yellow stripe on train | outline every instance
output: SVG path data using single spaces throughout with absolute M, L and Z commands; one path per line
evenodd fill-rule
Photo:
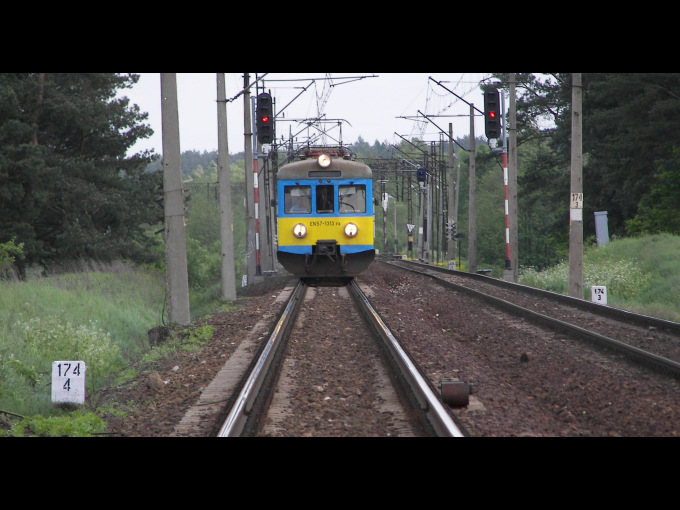
M 328 240 L 335 239 L 339 245 L 373 245 L 373 229 L 374 220 L 373 216 L 347 217 L 340 217 L 336 216 L 328 217 L 316 216 L 318 217 L 279 217 L 278 222 L 278 246 L 302 246 L 314 244 L 319 240 Z M 300 222 L 307 227 L 307 235 L 300 239 L 293 235 L 293 227 Z M 347 237 L 344 232 L 345 226 L 351 222 L 358 226 L 358 234 L 352 238 Z

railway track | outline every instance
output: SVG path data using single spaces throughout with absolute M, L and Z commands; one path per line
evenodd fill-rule
M 617 326 L 604 309 L 595 309 L 600 319 L 586 319 L 583 311 L 576 314 L 577 326 L 570 326 L 565 316 L 573 312 L 573 303 L 560 304 L 542 296 L 538 300 L 531 290 L 485 277 L 467 277 L 417 264 L 407 272 L 432 283 L 433 278 L 446 295 L 458 294 L 469 304 L 482 299 L 517 318 L 499 318 L 504 327 L 530 336 L 547 337 L 541 327 L 556 331 L 557 346 L 545 342 L 546 355 L 534 346 L 527 359 L 519 358 L 518 373 L 508 355 L 493 353 L 491 363 L 499 373 L 468 376 L 476 363 L 455 353 L 457 348 L 444 342 L 440 355 L 430 349 L 450 334 L 447 327 L 433 337 L 416 333 L 406 350 L 396 344 L 395 336 L 369 300 L 375 300 L 384 307 L 384 289 L 379 285 L 379 295 L 371 295 L 372 286 L 352 284 L 341 288 L 306 288 L 301 285 L 289 290 L 291 298 L 256 361 L 252 361 L 249 375 L 218 431 L 217 436 L 348 436 L 495 435 L 494 429 L 508 430 L 500 435 L 589 435 L 588 427 L 606 427 L 595 435 L 622 435 L 615 422 L 577 427 L 572 422 L 583 417 L 604 419 L 605 413 L 585 407 L 579 412 L 572 410 L 586 400 L 617 414 L 617 405 L 632 408 L 623 421 L 646 419 L 636 415 L 630 396 L 615 395 L 617 385 L 624 392 L 650 384 L 616 379 L 628 371 L 612 368 L 624 359 L 644 362 L 665 376 L 676 368 L 663 357 L 618 347 L 622 342 L 585 329 L 593 325 L 609 332 L 615 327 L 621 335 L 637 338 L 646 334 L 650 343 L 675 337 L 674 325 L 642 317 L 623 322 L 640 322 L 644 324 Z M 509 389 L 507 385 L 521 383 L 522 363 L 531 372 L 541 357 L 549 361 L 567 346 L 570 364 L 547 367 L 559 379 L 566 374 L 558 392 L 549 392 L 545 374 L 539 387 Z M 617 353 L 611 357 L 582 355 L 563 342 L 574 333 L 581 338 Z M 432 412 L 451 387 L 458 405 L 439 416 Z M 540 411 L 529 404 L 566 391 L 565 396 L 551 398 L 552 403 Z M 378 344 L 365 341 L 371 334 L 359 328 L 365 321 L 380 339 Z M 667 416 L 673 405 L 661 403 L 666 397 L 652 396 L 643 399 L 656 401 Z M 603 370 L 604 382 L 597 382 L 601 376 L 584 375 L 575 383 L 582 365 L 585 374 Z M 474 380 L 480 396 L 471 396 L 473 384 L 457 380 L 458 371 L 463 380 Z M 559 319 L 528 309 L 541 305 Z M 530 395 L 526 404 L 511 394 L 517 391 Z M 388 312 L 389 321 L 397 328 L 397 337 L 405 332 Z M 398 368 L 402 375 L 389 377 L 387 365 Z M 378 264 L 404 272 L 404 264 Z M 332 321 L 341 309 L 343 314 L 342 327 Z M 394 379 L 399 380 L 398 394 L 388 388 Z M 361 311 L 349 310 L 351 300 L 362 305 Z M 379 397 L 370 395 L 376 383 L 381 388 Z M 673 385 L 652 390 L 674 393 Z M 425 284 L 426 294 L 437 294 L 431 284 Z M 432 366 L 445 365 L 443 372 L 432 372 Z M 473 315 L 458 320 L 475 323 Z M 502 398 L 488 396 L 499 391 L 506 396 Z M 413 404 L 411 411 L 404 410 L 404 402 Z M 426 372 L 414 367 L 425 363 Z M 424 358 L 419 350 L 428 345 Z M 439 382 L 441 395 L 433 389 Z M 395 309 L 399 321 L 404 316 Z M 475 403 L 467 407 L 467 397 Z M 294 323 L 297 331 L 290 337 Z M 417 323 L 410 317 L 410 327 Z M 528 307 L 517 307 L 520 301 Z M 538 326 L 527 326 L 535 320 Z M 374 404 L 382 401 L 382 409 Z M 481 359 L 490 355 L 480 353 Z
M 467 290 L 436 284 L 431 275 L 421 274 L 430 267 L 420 264 L 417 273 L 379 262 L 363 279 L 378 290 L 374 305 L 432 381 L 444 380 L 455 375 L 474 384 L 475 389 L 470 406 L 452 411 L 471 436 L 678 436 L 680 432 L 676 424 L 680 416 L 676 410 L 680 402 L 680 381 L 657 368 L 650 370 L 620 351 L 592 345 L 544 322 L 537 324 L 523 316 L 499 308 Z M 461 284 L 470 288 L 485 284 L 476 291 L 494 295 L 511 304 L 523 304 L 524 308 L 545 307 L 566 322 L 566 315 L 575 314 L 576 324 L 583 329 L 598 330 L 600 334 L 630 343 L 646 344 L 647 350 L 662 351 L 669 360 L 679 340 L 670 327 L 619 324 L 599 314 L 594 316 L 534 295 L 498 287 L 494 279 L 486 277 L 470 278 L 460 276 Z M 447 280 L 458 275 L 446 274 Z
M 358 285 L 354 281 L 345 287 L 333 288 L 309 288 L 301 282 L 296 286 L 277 324 L 250 371 L 217 435 L 221 438 L 248 435 L 275 435 L 285 428 L 278 423 L 286 420 L 286 407 L 292 406 L 291 400 L 300 405 L 310 404 L 306 414 L 318 411 L 319 419 L 310 418 L 302 425 L 308 427 L 315 422 L 327 425 L 342 416 L 343 429 L 336 431 L 343 435 L 352 435 L 352 426 L 366 434 L 365 424 L 376 424 L 378 430 L 367 435 L 427 435 L 460 437 L 464 435 L 437 393 L 382 320 Z M 319 351 L 328 348 L 327 359 L 335 359 L 316 382 L 303 384 L 295 381 L 304 371 L 304 345 L 305 340 L 311 342 L 310 348 Z M 360 373 L 373 374 L 381 390 L 378 398 L 370 397 L 370 383 L 343 379 L 343 364 L 366 363 L 366 368 Z M 465 405 L 469 387 L 462 383 L 444 386 L 450 405 Z M 347 318 L 342 334 L 323 328 L 324 318 L 328 319 L 329 308 Z M 291 385 L 298 385 L 319 394 L 290 396 Z M 287 426 L 285 434 L 306 435 L 305 429 Z M 371 337 L 377 341 L 371 346 L 358 344 L 370 342 Z M 380 424 L 385 421 L 386 432 L 380 432 Z M 343 357 L 337 353 L 344 349 L 350 353 Z M 351 302 L 357 307 L 356 313 L 349 309 Z M 332 336 L 332 341 L 324 342 L 324 335 Z M 316 431 L 333 435 L 332 430 Z M 311 334 L 316 328 L 318 335 Z
M 480 275 L 449 270 L 416 262 L 404 261 L 397 262 L 382 258 L 380 262 L 426 276 L 446 288 L 467 294 L 520 317 L 590 343 L 598 347 L 622 354 L 626 359 L 650 368 L 664 375 L 680 379 L 680 324 L 589 302 Z
M 248 423 L 253 421 L 258 416 L 252 413 L 256 401 L 266 399 L 260 392 L 266 379 L 271 382 L 273 371 L 269 371 L 275 359 L 280 359 L 280 349 L 287 340 L 306 290 L 306 286 L 302 282 L 298 282 L 292 293 L 284 310 L 279 319 L 273 332 L 264 346 L 249 374 L 217 435 L 221 437 L 238 436 L 243 433 Z
M 356 280 L 368 300 L 433 388 L 443 389 L 447 381 L 462 381 L 474 388 L 468 405 L 449 409 L 466 437 L 533 437 L 680 436 L 680 380 L 627 361 L 623 353 L 595 347 L 548 326 L 536 325 L 524 318 L 495 308 L 466 292 L 435 284 L 431 277 L 398 268 L 391 264 L 376 263 Z M 422 435 L 404 417 L 377 343 L 363 341 L 369 335 L 358 327 L 366 321 L 352 306 L 348 289 L 314 288 L 299 302 L 298 333 L 289 339 L 267 413 L 261 417 L 257 436 L 340 436 L 349 437 Z M 224 408 L 235 403 L 240 386 L 277 325 L 276 319 L 295 286 L 283 282 L 247 300 L 244 309 L 214 316 L 208 322 L 216 329 L 212 339 L 199 353 L 183 354 L 154 367 L 166 383 L 161 390 L 129 385 L 112 395 L 118 402 L 146 398 L 149 402 L 126 420 L 115 419 L 116 431 L 129 436 L 147 435 L 192 437 L 215 436 L 227 417 Z M 622 330 L 619 341 L 639 340 L 649 346 L 672 342 L 673 334 L 659 325 Z M 612 326 L 610 319 L 577 314 L 581 328 L 597 327 L 604 336 Z M 534 296 L 531 306 L 559 307 Z M 507 295 L 503 299 L 517 305 L 527 297 Z M 464 278 L 489 285 L 492 278 Z

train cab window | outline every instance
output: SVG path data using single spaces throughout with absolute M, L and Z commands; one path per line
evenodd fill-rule
M 311 213 L 311 186 L 303 186 L 298 185 L 294 186 L 284 186 L 284 212 L 287 214 L 298 214 Z
M 319 214 L 328 214 L 333 213 L 334 209 L 334 187 L 331 185 L 320 185 L 316 187 L 316 212 Z
M 366 213 L 366 185 L 341 185 L 339 188 L 339 213 Z

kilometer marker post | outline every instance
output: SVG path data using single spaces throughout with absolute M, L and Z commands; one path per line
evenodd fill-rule
M 85 401 L 85 394 L 86 364 L 82 361 L 54 361 L 52 365 L 52 388 L 51 395 L 53 404 L 83 404 Z

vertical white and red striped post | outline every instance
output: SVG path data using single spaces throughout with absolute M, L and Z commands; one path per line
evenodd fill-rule
M 254 206 L 255 228 L 255 238 L 256 260 L 256 268 L 255 275 L 261 275 L 260 253 L 259 232 L 259 194 L 258 171 L 258 160 L 256 152 L 253 158 L 253 166 Z
M 507 150 L 503 150 L 503 155 L 504 184 L 505 192 L 505 229 L 506 251 L 506 269 L 511 269 L 510 250 L 509 216 L 508 188 L 508 167 Z

